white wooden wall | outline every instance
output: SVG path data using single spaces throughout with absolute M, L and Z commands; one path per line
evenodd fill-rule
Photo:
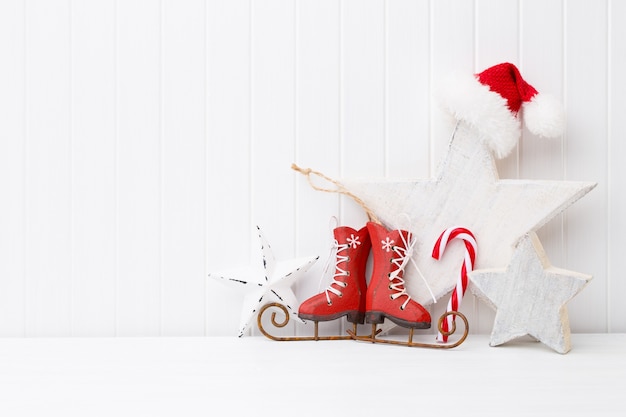
M 568 114 L 567 132 L 562 138 L 547 142 L 527 135 L 512 156 L 498 163 L 500 177 L 597 181 L 598 187 L 539 232 L 553 265 L 593 275 L 594 281 L 568 305 L 573 332 L 626 332 L 625 292 L 626 134 L 626 1 L 591 0 L 1 0 L 0 7 L 0 336 L 109 336 L 236 335 L 242 296 L 205 277 L 210 271 L 248 265 L 257 248 L 251 229 L 259 224 L 279 259 L 326 254 L 330 246 L 329 217 L 338 216 L 342 224 L 360 228 L 366 217 L 350 200 L 312 190 L 289 166 L 293 161 L 335 177 L 431 177 L 446 147 L 450 131 L 430 88 L 439 75 L 455 70 L 473 73 L 505 60 L 516 63 L 536 89 L 562 97 Z M 463 303 L 474 332 L 489 333 L 494 312 L 468 295 Z M 320 260 L 309 281 L 298 283 L 297 294 L 301 301 L 317 290 Z

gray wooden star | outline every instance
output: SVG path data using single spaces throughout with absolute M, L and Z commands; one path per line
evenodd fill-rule
M 473 285 L 472 290 L 477 297 L 496 309 L 496 314 L 490 340 L 490 346 L 497 346 L 519 337 L 529 335 L 545 344 L 559 353 L 567 353 L 571 348 L 569 320 L 565 304 L 583 289 L 593 277 L 588 275 L 556 268 L 551 265 L 536 234 L 532 232 L 519 241 L 507 269 L 476 270 L 469 273 L 469 278 Z

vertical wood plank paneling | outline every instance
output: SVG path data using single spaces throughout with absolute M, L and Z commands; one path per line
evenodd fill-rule
M 436 88 L 443 78 L 455 73 L 473 73 L 477 70 L 475 66 L 474 42 L 475 30 L 474 1 L 443 0 L 443 1 L 431 1 L 431 82 Z M 432 142 L 431 149 L 431 175 L 435 175 L 438 165 L 446 150 L 456 122 L 441 109 L 436 91 L 432 98 L 431 110 Z
M 0 207 L 0 245 L 1 260 L 0 265 L 0 316 L 11 320 L 0 320 L 0 336 L 23 336 L 25 321 L 24 308 L 25 260 L 24 256 L 25 184 L 25 99 L 24 95 L 25 87 L 25 32 L 24 3 L 20 1 L 0 2 L 0 56 L 2 60 L 0 67 L 0 139 L 0 193 L 2 200 Z
M 340 154 L 341 176 L 347 178 L 384 178 L 386 169 L 385 104 L 385 36 L 385 2 L 381 0 L 370 0 L 364 1 L 342 0 L 341 7 L 340 115 Z M 350 198 L 341 197 L 340 224 L 359 229 L 366 225 L 367 217 L 364 210 Z
M 26 3 L 26 68 L 27 132 L 26 213 L 27 219 L 26 242 L 26 335 L 48 336 L 71 335 L 71 287 L 72 283 L 71 256 L 72 201 L 71 178 L 70 93 L 70 5 L 68 1 L 33 1 Z
M 621 296 L 626 293 L 626 281 L 623 277 L 622 271 L 626 270 L 626 259 L 623 255 L 623 233 L 626 229 L 626 197 L 624 183 L 626 176 L 626 168 L 623 162 L 623 157 L 626 153 L 626 127 L 623 121 L 623 113 L 626 108 L 626 98 L 622 92 L 626 91 L 626 82 L 623 74 L 626 74 L 626 27 L 623 23 L 623 18 L 626 14 L 626 3 L 613 0 L 609 2 L 609 29 L 609 73 L 608 144 L 608 191 L 609 205 L 608 230 L 608 268 L 607 272 L 608 314 L 608 332 L 626 332 L 626 304 L 621 300 Z
M 160 3 L 146 0 L 119 1 L 117 10 L 118 28 L 117 42 L 118 80 L 118 177 L 118 240 L 117 335 L 156 335 L 160 334 L 161 292 L 161 248 L 162 240 L 161 219 L 162 215 L 161 152 L 162 141 L 161 118 L 162 83 L 161 38 L 161 14 Z
M 520 53 L 519 66 L 524 78 L 541 93 L 551 95 L 563 102 L 564 69 L 563 54 L 554 51 L 562 51 L 564 45 L 563 6 L 561 2 L 553 1 L 547 2 L 539 0 L 526 0 L 521 3 L 520 32 Z M 518 146 L 520 159 L 519 174 L 520 178 L 562 180 L 564 175 L 564 165 L 562 155 L 563 141 L 562 137 L 547 139 L 534 136 L 527 130 L 523 130 L 523 136 Z
M 445 154 L 456 122 L 439 106 L 439 97 L 436 90 L 443 77 L 453 76 L 458 73 L 472 73 L 476 72 L 475 63 L 474 44 L 475 29 L 474 25 L 475 11 L 473 1 L 462 1 L 446 0 L 446 1 L 431 1 L 431 69 L 432 73 L 431 82 L 435 88 L 431 103 L 431 176 L 436 175 L 440 163 Z M 468 295 L 464 298 L 461 310 L 468 318 L 472 324 L 470 331 L 475 332 L 483 325 L 479 319 L 479 302 L 468 291 Z M 445 312 L 448 298 L 444 297 L 432 308 L 432 317 L 438 317 Z M 492 320 L 485 320 L 487 326 L 492 324 Z
M 479 72 L 492 66 L 504 62 L 511 62 L 519 66 L 519 25 L 518 0 L 476 0 L 475 9 L 476 13 L 475 20 L 476 35 L 475 42 L 475 72 Z M 464 300 L 465 308 L 469 309 L 473 305 L 473 309 L 478 318 L 473 326 L 476 333 L 490 333 L 495 315 L 493 309 L 471 296 Z M 496 161 L 496 167 L 500 178 L 518 178 L 518 152 L 515 148 L 508 157 Z
M 476 0 L 476 32 L 475 47 L 476 51 L 475 62 L 475 71 L 479 72 L 492 66 L 504 62 L 509 62 L 520 65 L 519 54 L 519 0 Z M 500 178 L 518 178 L 518 150 L 514 149 L 508 157 L 495 161 Z
M 505 62 L 519 63 L 519 4 L 521 0 L 476 0 L 476 37 L 475 42 L 476 58 L 476 71 L 480 71 L 498 63 Z
M 294 175 L 289 169 L 295 155 L 294 144 L 294 73 L 295 63 L 294 56 L 295 26 L 294 2 L 286 0 L 264 0 L 252 2 L 252 121 L 252 211 L 253 221 L 263 229 L 273 247 L 278 259 L 293 256 L 294 216 Z M 253 253 L 257 255 L 257 247 L 252 247 Z
M 430 174 L 430 97 L 431 91 L 429 83 L 430 77 L 430 10 L 428 2 L 417 2 L 409 0 L 386 1 L 386 65 L 385 70 L 386 88 L 385 107 L 386 167 L 386 175 L 395 178 L 428 178 Z
M 386 1 L 385 18 L 385 122 L 385 173 L 387 177 L 396 179 L 411 178 L 429 178 L 431 173 L 431 91 L 430 33 L 431 29 L 430 10 L 430 2 L 400 1 Z M 433 307 L 427 307 L 432 311 Z
M 567 112 L 567 132 L 562 138 L 543 140 L 525 131 L 517 152 L 497 165 L 501 177 L 597 181 L 598 187 L 538 232 L 553 265 L 594 275 L 592 283 L 567 305 L 573 332 L 625 331 L 625 308 L 618 298 L 625 288 L 619 273 L 623 268 L 620 242 L 624 212 L 621 114 L 626 104 L 621 98 L 625 35 L 621 19 L 626 10 L 618 1 L 460 0 L 415 1 L 405 0 L 242 0 L 128 1 L 18 0 L 0 4 L 0 169 L 0 254 L 0 317 L 0 336 L 55 336 L 236 335 L 242 297 L 206 276 L 207 272 L 249 265 L 259 254 L 253 226 L 261 225 L 279 261 L 296 256 L 321 255 L 316 267 L 296 289 L 300 302 L 317 291 L 319 277 L 332 237 L 328 218 L 337 213 L 343 226 L 363 227 L 366 215 L 351 199 L 312 190 L 302 176 L 288 168 L 293 161 L 336 177 L 432 177 L 445 152 L 454 122 L 439 109 L 435 86 L 442 76 L 453 71 L 475 72 L 502 61 L 517 62 L 525 78 L 541 92 L 563 97 Z M 474 332 L 489 333 L 493 314 L 469 296 L 462 304 Z M 284 332 L 310 333 L 309 327 L 291 327 Z M 341 324 L 330 323 L 323 331 L 334 334 Z M 440 314 L 446 303 L 437 303 L 432 316 Z
M 207 272 L 249 265 L 251 247 L 258 249 L 257 241 L 250 241 L 252 225 L 250 221 L 250 175 L 250 5 L 249 0 L 224 1 L 212 0 L 207 2 L 206 22 L 207 38 L 207 139 L 206 255 Z M 237 333 L 242 300 L 242 295 L 234 292 L 214 280 L 208 280 L 207 285 L 207 325 L 206 334 L 231 336 Z
M 525 79 L 542 94 L 549 94 L 563 102 L 564 69 L 563 54 L 554 51 L 562 51 L 564 43 L 563 34 L 563 7 L 561 2 L 534 0 L 526 0 L 521 3 L 520 54 L 520 69 Z M 524 128 L 518 148 L 519 162 L 519 178 L 530 179 L 564 180 L 565 176 L 563 149 L 563 136 L 548 139 L 537 137 Z M 537 231 L 550 262 L 557 267 L 565 265 L 565 243 L 563 239 L 563 215 L 559 216 Z
M 302 0 L 297 2 L 296 65 L 296 120 L 295 129 L 296 149 L 295 162 L 302 167 L 310 167 L 334 178 L 338 178 L 339 172 L 339 4 L 336 0 Z M 333 241 L 333 236 L 330 224 L 331 217 L 339 215 L 339 196 L 320 192 L 311 188 L 303 176 L 293 172 L 296 180 L 296 256 L 321 256 L 305 279 L 296 284 L 296 295 L 300 303 L 320 290 L 320 278 Z M 320 323 L 320 334 L 338 334 L 338 322 Z M 312 325 L 308 324 L 296 329 L 310 335 Z M 329 269 L 329 277 L 334 273 L 334 259 Z M 321 289 L 330 282 L 324 281 Z
M 295 156 L 295 145 L 294 140 L 295 122 L 295 2 L 288 0 L 265 0 L 251 2 L 252 21 L 251 90 L 252 91 L 251 118 L 252 127 L 251 148 L 252 199 L 251 204 L 252 221 L 259 226 L 271 246 L 278 261 L 294 257 L 295 217 L 295 178 L 290 166 Z M 259 258 L 259 248 L 256 240 L 252 245 L 253 260 Z M 288 333 L 295 330 L 284 328 Z
M 607 225 L 606 221 L 607 205 L 607 54 L 607 2 L 594 2 L 586 0 L 568 1 L 565 6 L 566 32 L 566 107 L 568 114 L 565 157 L 566 161 L 567 179 L 595 181 L 599 184 L 590 194 L 578 202 L 567 211 L 567 268 L 593 275 L 595 280 L 569 304 L 573 332 L 606 331 L 607 315 L 606 307 L 607 269 Z
M 72 156 L 73 272 L 74 280 L 72 290 L 73 334 L 77 336 L 106 335 L 111 336 L 115 334 L 116 219 L 115 202 L 116 188 L 115 179 L 116 148 L 115 133 L 115 3 L 92 0 L 87 2 L 72 2 L 72 17 Z
M 162 169 L 163 189 L 163 216 L 162 220 L 163 240 L 162 335 L 203 335 L 205 327 L 204 317 L 205 275 L 205 194 L 206 190 L 205 157 L 205 8 L 203 0 L 173 1 L 165 0 L 163 10 L 163 85 L 163 165 Z
M 342 5 L 341 86 L 341 176 L 353 178 L 382 178 L 385 174 L 385 16 L 384 0 L 370 0 L 364 1 L 344 0 Z M 344 198 L 342 208 L 342 224 L 361 228 L 367 220 L 364 210 L 351 200 Z

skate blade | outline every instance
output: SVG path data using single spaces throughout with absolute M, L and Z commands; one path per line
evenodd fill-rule
M 364 336 L 359 336 L 354 332 L 348 329 L 348 333 L 353 340 L 374 343 L 378 343 L 398 345 L 410 347 L 440 349 L 449 349 L 454 348 L 462 344 L 468 336 L 469 331 L 469 327 L 467 319 L 462 313 L 455 311 L 445 312 L 439 319 L 438 328 L 440 333 L 447 337 L 456 332 L 456 322 L 453 321 L 452 328 L 448 331 L 443 331 L 443 323 L 447 316 L 452 315 L 455 317 L 461 318 L 464 324 L 464 331 L 460 339 L 455 342 L 433 343 L 414 342 L 413 337 L 414 329 L 409 327 L 408 341 L 405 342 L 401 341 L 375 337 L 382 331 L 377 329 L 377 324 L 372 324 L 372 331 L 370 335 Z
M 264 327 L 262 323 L 263 314 L 269 309 L 273 307 L 282 310 L 284 319 L 282 321 L 278 321 L 276 311 L 272 311 L 270 318 L 271 323 L 274 327 L 279 328 L 285 327 L 290 322 L 290 316 L 287 308 L 283 305 L 279 303 L 269 303 L 260 308 L 257 318 L 257 325 L 262 334 L 268 338 L 275 341 L 320 341 L 343 340 L 353 340 L 353 335 L 357 335 L 357 324 L 353 322 L 353 329 L 348 331 L 349 335 L 325 336 L 320 336 L 318 326 L 319 322 L 314 320 L 314 336 L 276 336 L 269 333 Z

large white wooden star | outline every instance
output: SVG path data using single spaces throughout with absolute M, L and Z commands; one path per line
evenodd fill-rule
M 298 301 L 291 287 L 315 262 L 319 257 L 303 258 L 280 262 L 276 261 L 270 246 L 259 228 L 257 228 L 261 251 L 260 257 L 254 265 L 244 268 L 231 269 L 226 271 L 210 273 L 209 276 L 233 288 L 245 291 L 244 301 L 242 306 L 239 333 L 239 337 L 242 337 L 262 305 L 274 301 L 278 302 L 285 306 L 294 319 L 303 322 L 297 315 L 298 309 Z
M 492 154 L 467 124 L 460 122 L 457 126 L 445 157 L 440 165 L 437 178 L 424 180 L 373 180 L 341 179 L 343 186 L 362 201 L 380 220 L 387 228 L 400 228 L 412 231 L 417 239 L 414 259 L 437 300 L 454 288 L 463 259 L 463 245 L 452 245 L 444 258 L 438 261 L 431 257 L 433 246 L 440 234 L 448 227 L 465 227 L 472 231 L 478 244 L 478 252 L 475 269 L 507 266 L 517 241 L 526 233 L 536 230 L 596 186 L 591 182 L 516 180 L 499 179 Z M 425 305 L 432 303 L 432 296 L 415 268 L 409 266 L 405 272 L 407 291 L 419 302 Z
M 565 304 L 583 289 L 591 279 L 591 276 L 552 267 L 535 233 L 530 233 L 520 241 L 507 268 L 503 269 L 476 270 L 469 273 L 469 278 L 473 284 L 472 292 L 496 310 L 496 314 L 490 340 L 490 346 L 496 346 L 525 335 L 529 335 L 545 344 L 559 353 L 566 353 L 571 349 L 569 320 Z

